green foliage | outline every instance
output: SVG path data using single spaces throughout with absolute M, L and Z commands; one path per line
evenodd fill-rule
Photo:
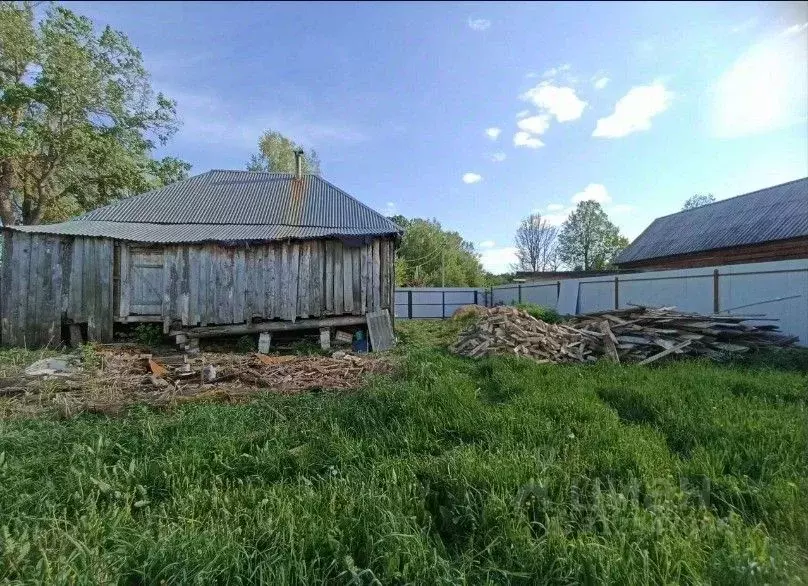
M 162 343 L 164 338 L 161 326 L 154 324 L 141 323 L 135 329 L 135 336 L 138 343 L 145 346 L 150 347 L 158 346 Z
M 247 166 L 248 170 L 255 171 L 266 171 L 284 173 L 296 173 L 294 151 L 305 150 L 298 143 L 276 131 L 268 130 L 259 139 L 258 145 L 259 153 L 251 156 Z M 302 169 L 304 174 L 321 175 L 319 156 L 316 151 L 309 149 L 304 155 Z
M 543 321 L 547 323 L 558 323 L 561 321 L 561 317 L 554 308 L 547 307 L 532 303 L 515 303 L 514 306 L 535 318 Z
M 628 240 L 619 233 L 619 229 L 609 220 L 599 203 L 592 201 L 581 201 L 563 225 L 559 238 L 559 257 L 562 262 L 574 270 L 601 270 L 607 268 L 618 253 L 628 245 Z
M 86 343 L 81 346 L 80 352 L 81 354 L 81 361 L 84 368 L 89 371 L 95 371 L 102 367 L 102 358 L 96 350 L 95 346 L 91 343 Z
M 521 358 L 460 359 L 430 344 L 448 322 L 406 323 L 406 346 L 397 350 L 402 362 L 399 376 L 374 378 L 365 389 L 351 393 L 267 394 L 248 404 L 185 404 L 163 412 L 138 407 L 115 419 L 87 414 L 67 421 L 24 419 L 0 421 L 0 581 L 12 583 L 370 583 L 374 579 L 384 584 L 795 584 L 808 580 L 808 473 L 807 378 L 799 373 L 729 367 L 698 361 L 676 362 L 654 368 L 614 365 L 542 365 Z
M 708 193 L 706 194 L 696 194 L 686 200 L 682 207 L 682 211 L 693 209 L 715 202 L 716 200 L 712 193 Z
M 188 170 L 188 165 L 171 157 L 155 161 L 150 157 L 155 147 L 164 144 L 177 128 L 175 102 L 153 91 L 140 53 L 123 34 L 109 28 L 97 33 L 90 19 L 77 15 L 62 5 L 53 4 L 42 20 L 36 21 L 29 3 L 1 2 L 0 7 L 0 197 L 0 215 L 6 223 L 15 224 L 14 206 L 22 210 L 22 221 L 27 224 L 61 220 L 121 197 L 149 189 Z
M 236 351 L 240 353 L 250 353 L 255 351 L 257 347 L 255 337 L 251 335 L 243 335 L 238 338 L 236 344 Z
M 396 273 L 397 285 L 417 287 L 426 286 L 440 286 L 444 283 L 448 286 L 483 286 L 485 281 L 485 273 L 472 243 L 464 240 L 458 232 L 444 230 L 437 220 L 426 220 L 418 218 L 408 220 L 400 216 L 393 216 L 392 220 L 405 230 L 400 247 L 397 252 Z

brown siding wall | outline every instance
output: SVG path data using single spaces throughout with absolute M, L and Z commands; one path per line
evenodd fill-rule
M 622 263 L 618 266 L 622 269 L 667 269 L 696 268 L 717 265 L 761 262 L 808 258 L 808 237 L 715 250 L 683 255 L 657 258 L 628 263 Z

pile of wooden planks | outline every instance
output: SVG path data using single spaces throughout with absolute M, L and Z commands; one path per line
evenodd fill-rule
M 525 312 L 510 306 L 500 306 L 485 310 L 474 324 L 461 333 L 457 342 L 450 347 L 450 351 L 467 357 L 480 357 L 484 355 L 510 353 L 531 357 L 541 362 L 581 362 L 596 359 L 587 340 L 596 337 L 562 324 L 549 324 L 533 317 Z
M 502 306 L 488 309 L 475 324 L 461 333 L 457 342 L 450 347 L 451 351 L 464 356 L 475 357 L 491 354 L 510 353 L 532 357 L 542 362 L 588 362 L 602 358 L 616 362 L 634 362 L 646 364 L 673 354 L 719 357 L 726 353 L 741 352 L 767 346 L 788 346 L 797 341 L 797 337 L 781 334 L 773 324 L 761 325 L 746 323 L 752 321 L 772 321 L 753 316 L 704 315 L 680 312 L 670 307 L 657 308 L 633 307 L 628 309 L 577 316 L 564 324 L 547 324 L 513 307 Z

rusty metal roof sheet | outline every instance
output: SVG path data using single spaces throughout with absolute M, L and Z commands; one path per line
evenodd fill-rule
M 367 228 L 338 228 L 274 225 L 236 224 L 167 224 L 74 220 L 56 224 L 21 226 L 10 226 L 5 228 L 28 233 L 67 235 L 71 236 L 100 237 L 139 242 L 160 243 L 186 243 L 197 242 L 308 239 L 339 237 L 357 238 L 387 235 L 392 232 L 385 230 L 374 231 Z
M 292 174 L 245 171 L 213 170 L 144 194 L 120 200 L 60 224 L 33 226 L 16 226 L 11 229 L 29 232 L 89 236 L 99 236 L 145 242 L 188 242 L 234 240 L 258 240 L 319 238 L 331 236 L 372 236 L 401 233 L 401 228 L 382 215 L 322 178 L 311 174 L 296 180 Z
M 658 218 L 624 250 L 616 257 L 615 264 L 619 265 L 650 259 L 794 238 L 808 235 L 808 177 L 720 201 L 697 208 Z

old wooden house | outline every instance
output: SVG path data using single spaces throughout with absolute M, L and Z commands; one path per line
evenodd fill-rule
M 363 323 L 367 313 L 391 308 L 394 290 L 394 253 L 400 227 L 319 176 L 310 175 L 214 170 L 151 192 L 118 201 L 65 222 L 49 225 L 3 227 L 4 246 L 0 287 L 1 344 L 39 346 L 59 344 L 69 331 L 82 333 L 89 340 L 110 341 L 117 323 L 156 322 L 167 332 L 194 332 L 219 327 L 228 334 Z

